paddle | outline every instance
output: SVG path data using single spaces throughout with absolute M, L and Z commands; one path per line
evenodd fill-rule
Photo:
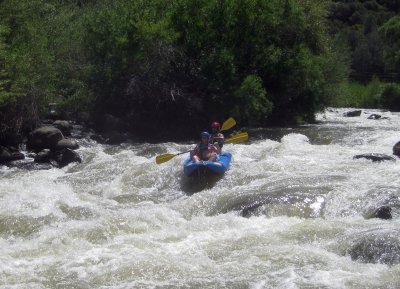
M 223 124 L 220 130 L 221 131 L 229 130 L 231 128 L 236 125 L 236 121 L 231 117 L 227 119 Z
M 244 133 L 240 133 L 226 140 L 225 139 L 225 143 L 238 143 L 243 142 L 248 140 L 248 133 L 246 132 L 242 132 Z M 190 152 L 190 151 L 191 150 L 175 154 L 166 154 L 160 155 L 156 157 L 156 163 L 159 164 L 169 161 L 171 159 L 176 156 Z
M 230 138 L 226 140 L 225 139 L 225 143 L 238 143 L 247 141 L 249 137 L 247 132 L 242 132 L 244 133 L 239 133 Z

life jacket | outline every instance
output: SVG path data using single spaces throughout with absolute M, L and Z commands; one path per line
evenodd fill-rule
M 197 150 L 199 153 L 208 152 L 206 151 L 211 152 L 217 152 L 217 150 L 212 144 L 208 143 L 207 144 L 199 143 L 197 147 Z
M 215 142 L 217 142 L 221 149 L 224 143 L 223 137 L 224 138 L 222 133 L 218 132 L 219 133 L 213 134 L 211 136 L 209 141 L 211 145 L 212 144 Z
M 203 144 L 205 143 L 199 143 L 198 148 L 199 151 L 202 152 L 206 151 L 210 149 L 210 145 L 209 143 Z

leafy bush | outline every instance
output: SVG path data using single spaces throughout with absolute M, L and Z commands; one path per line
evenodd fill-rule
M 381 94 L 385 86 L 386 85 L 381 82 L 375 77 L 371 82 L 366 85 L 358 82 L 350 82 L 345 85 L 342 95 L 336 98 L 334 102 L 330 105 L 338 107 L 347 107 L 370 108 L 376 108 L 380 106 L 381 98 Z
M 244 123 L 248 123 L 252 125 L 258 125 L 260 120 L 267 117 L 271 113 L 273 105 L 271 101 L 268 100 L 266 91 L 262 84 L 260 77 L 253 75 L 248 75 L 243 81 L 241 85 L 238 90 L 234 93 L 235 98 L 234 100 L 235 106 L 232 110 L 232 115 L 233 115 Z
M 398 72 L 400 67 L 400 16 L 398 15 L 388 20 L 380 29 L 380 31 L 384 37 L 383 37 L 387 45 L 385 52 L 385 59 L 387 67 L 392 70 Z
M 314 113 L 334 97 L 335 87 L 346 79 L 347 63 L 338 50 L 333 49 L 326 30 L 326 14 L 328 1 L 278 0 L 182 0 L 170 1 L 156 0 L 70 1 L 48 0 L 3 0 L 0 12 L 0 103 L 16 101 L 13 111 L 26 118 L 22 122 L 36 121 L 49 102 L 57 102 L 65 110 L 77 114 L 83 110 L 101 117 L 101 113 L 110 113 L 123 118 L 133 132 L 144 131 L 150 134 L 172 126 L 177 131 L 176 123 L 192 128 L 211 117 L 222 118 L 229 114 L 236 114 L 242 124 L 266 125 L 274 119 L 313 119 Z
M 394 84 L 394 83 L 386 86 L 383 91 L 381 97 L 381 104 L 383 108 L 393 110 L 399 111 L 400 109 L 400 84 Z

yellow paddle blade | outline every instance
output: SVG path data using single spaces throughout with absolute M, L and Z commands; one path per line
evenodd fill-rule
M 177 155 L 178 154 L 162 154 L 164 155 L 160 155 L 156 157 L 156 164 L 160 164 L 168 161 Z
M 234 126 L 236 125 L 236 121 L 231 117 L 229 118 L 224 122 L 220 131 L 223 131 L 228 130 Z
M 244 133 L 240 133 L 230 138 L 225 141 L 227 143 L 238 143 L 247 141 L 249 137 L 247 132 L 242 132 Z

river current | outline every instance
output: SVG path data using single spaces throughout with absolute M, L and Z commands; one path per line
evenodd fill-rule
M 400 198 L 400 160 L 376 162 L 366 159 L 352 159 L 356 154 L 373 153 L 392 155 L 392 148 L 400 139 L 400 113 L 364 109 L 360 117 L 344 117 L 343 113 L 351 109 L 330 109 L 317 115 L 318 124 L 292 128 L 248 130 L 251 139 L 244 144 L 225 144 L 224 150 L 231 152 L 233 157 L 230 169 L 222 179 L 190 180 L 183 175 L 182 163 L 186 155 L 177 156 L 165 163 L 157 165 L 154 158 L 159 154 L 184 152 L 190 148 L 189 143 L 128 143 L 117 146 L 99 144 L 87 138 L 79 139 L 82 163 L 69 165 L 63 169 L 34 170 L 0 167 L 0 288 L 369 288 L 400 288 L 400 282 L 400 224 L 399 211 L 393 209 L 393 219 L 365 218 L 367 208 Z M 384 251 L 368 251 L 371 242 Z M 367 119 L 370 114 L 380 114 L 382 119 Z

